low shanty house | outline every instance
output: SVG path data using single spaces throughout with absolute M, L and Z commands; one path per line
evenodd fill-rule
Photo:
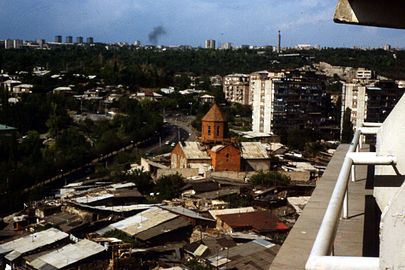
M 27 269 L 47 270 L 50 269 L 107 269 L 109 261 L 107 258 L 106 249 L 102 246 L 92 241 L 84 239 L 73 244 L 69 244 L 44 254 L 27 256 L 25 258 Z
M 13 93 L 16 94 L 28 93 L 32 93 L 33 85 L 31 84 L 20 84 L 13 87 Z
M 12 92 L 14 86 L 18 85 L 22 83 L 21 81 L 9 79 L 10 80 L 7 80 L 1 83 L 1 84 L 7 91 Z
M 242 171 L 260 171 L 258 170 L 266 171 L 270 170 L 270 156 L 267 151 L 265 145 L 259 142 L 241 142 L 241 155 L 243 160 L 242 167 Z
M 134 98 L 141 101 L 143 100 L 156 101 L 160 100 L 164 97 L 162 95 L 152 91 L 146 90 L 148 91 L 138 92 L 134 95 L 131 95 L 130 98 Z
M 232 208 L 226 209 L 210 210 L 208 211 L 211 216 L 216 220 L 217 220 L 217 216 L 229 214 L 239 214 L 244 213 L 253 212 L 256 210 L 252 207 L 241 207 L 239 208 Z
M 215 97 L 211 95 L 206 94 L 199 97 L 199 98 L 201 102 L 202 103 L 214 103 L 215 99 Z
M 67 198 L 71 201 L 80 204 L 84 204 L 94 206 L 117 206 L 128 205 L 140 203 L 144 202 L 145 200 L 144 196 L 139 192 L 133 183 L 120 183 L 116 184 L 112 184 L 104 187 L 98 187 L 93 189 L 89 189 L 85 192 L 71 192 L 70 194 L 66 194 L 65 198 Z
M 280 246 L 274 244 L 268 241 L 260 239 L 236 246 L 224 249 L 216 254 L 212 256 L 207 258 L 207 262 L 210 266 L 215 267 L 220 269 L 251 270 L 265 270 L 270 269 L 271 264 L 278 252 Z
M 281 190 L 277 187 L 272 187 L 266 189 L 254 191 L 253 196 L 254 202 L 256 206 L 268 207 L 272 205 L 274 205 L 285 204 L 286 202 L 288 191 L 285 189 L 281 189 Z
M 68 242 L 69 235 L 66 233 L 54 228 L 51 228 L 46 230 L 35 233 L 21 237 L 11 241 L 4 243 L 0 245 L 0 266 L 4 269 L 16 269 L 16 267 L 22 264 L 22 257 L 43 251 L 52 247 L 56 247 Z
M 187 236 L 191 234 L 191 225 L 187 220 L 187 219 L 169 211 L 157 207 L 153 207 L 149 209 L 130 217 L 110 225 L 96 232 L 100 235 L 104 235 L 106 232 L 111 231 L 118 230 L 123 232 L 130 236 L 150 245 L 154 245 L 162 242 L 171 241 L 184 240 Z
M 62 87 L 57 87 L 53 89 L 53 93 L 55 94 L 68 95 L 73 95 L 73 91 L 71 87 L 69 86 L 60 86 Z
M 198 142 L 191 142 L 185 141 L 187 142 L 180 142 L 176 144 L 171 153 L 171 168 L 175 169 L 188 168 L 198 168 L 202 173 L 211 167 L 211 158 L 208 154 L 206 149 Z
M 233 214 L 217 215 L 217 228 L 224 231 L 228 233 L 232 233 L 238 231 L 247 231 L 251 230 L 257 233 L 262 234 L 274 232 L 286 232 L 289 228 L 274 215 L 268 211 L 253 211 L 255 212 L 239 213 Z
M 220 189 L 220 185 L 216 182 L 210 180 L 208 181 L 197 181 L 199 182 L 192 181 L 187 183 L 182 189 L 183 191 L 182 196 L 185 197 L 189 197 L 193 196 L 197 194 L 214 191 L 216 191 Z
M 205 237 L 195 242 L 186 245 L 184 248 L 185 253 L 190 257 L 198 259 L 212 256 L 219 253 L 221 251 L 236 246 L 236 242 L 232 238 L 228 236 L 222 236 L 220 237 Z

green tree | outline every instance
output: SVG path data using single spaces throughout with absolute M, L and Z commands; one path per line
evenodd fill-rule
M 135 183 L 137 188 L 140 192 L 144 194 L 149 194 L 152 190 L 153 192 L 154 185 L 150 172 L 145 172 L 139 169 L 137 169 L 128 174 L 125 175 L 125 180 Z
M 177 174 L 172 174 L 174 175 L 169 175 L 160 177 L 156 182 L 155 191 L 157 193 L 159 193 L 157 197 L 161 200 L 169 200 L 178 197 L 181 193 L 181 189 L 184 185 L 184 179 L 181 175 Z
M 267 172 L 259 171 L 251 177 L 250 176 L 249 182 L 254 186 L 272 187 L 273 186 L 285 186 L 290 184 L 290 178 L 287 176 L 280 173 L 276 171 L 271 171 Z

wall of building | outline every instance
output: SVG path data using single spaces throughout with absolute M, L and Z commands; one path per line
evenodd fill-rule
M 245 160 L 245 164 L 244 169 L 247 170 L 260 171 L 258 170 L 266 171 L 270 170 L 270 159 L 266 159 L 268 160 Z
M 221 178 L 225 178 L 234 180 L 237 182 L 247 182 L 245 181 L 257 172 L 251 171 L 253 172 L 246 172 L 226 171 L 221 171 L 219 172 L 207 172 L 207 177 Z
M 264 73 L 252 73 L 250 79 L 250 90 L 252 97 L 252 131 L 257 132 L 271 133 L 272 114 L 273 108 L 273 83 L 272 79 L 274 74 L 270 73 L 262 72 Z
M 361 127 L 364 122 L 366 115 L 366 87 L 360 84 L 356 83 L 344 83 L 342 87 L 342 97 L 341 120 L 341 126 L 343 123 L 343 116 L 346 108 L 351 108 L 351 120 L 354 127 Z
M 205 141 L 219 142 L 223 141 L 225 133 L 225 126 L 224 122 L 204 121 L 202 123 L 202 140 Z
M 212 152 L 210 153 L 212 160 L 212 164 L 214 172 L 215 171 L 236 171 L 236 172 L 240 171 L 241 167 L 241 163 L 240 152 L 237 148 L 231 145 L 229 145 L 216 152 Z
M 158 169 L 157 172 L 157 178 L 159 178 L 162 176 L 172 175 L 177 173 L 181 175 L 186 178 L 196 176 L 200 175 L 199 174 L 199 169 L 197 168 L 180 168 L 178 169 Z
M 223 90 L 226 100 L 230 102 L 239 103 L 245 105 L 251 105 L 251 100 L 249 88 L 249 75 L 243 74 L 231 74 L 224 77 L 223 84 Z
M 187 168 L 187 160 L 183 151 L 179 143 L 174 148 L 171 153 L 171 168 L 177 169 L 182 168 Z

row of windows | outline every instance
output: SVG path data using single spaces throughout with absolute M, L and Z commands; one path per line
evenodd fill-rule
M 216 131 L 216 136 L 220 136 L 220 126 L 217 126 Z M 208 125 L 208 130 L 207 131 L 208 135 L 211 135 L 211 127 L 212 126 Z

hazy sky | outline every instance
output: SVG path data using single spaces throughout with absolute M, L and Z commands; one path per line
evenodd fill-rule
M 138 39 L 144 44 L 149 44 L 148 35 L 155 27 L 162 26 L 164 30 L 158 40 L 158 44 L 169 45 L 189 44 L 195 46 L 202 46 L 205 39 L 215 39 L 219 43 L 228 41 L 234 44 L 273 45 L 277 44 L 277 29 L 282 31 L 283 46 L 291 46 L 304 43 L 333 47 L 369 46 L 376 47 L 389 43 L 394 47 L 405 47 L 405 30 L 386 29 L 338 24 L 331 21 L 337 0 L 188 0 L 0 0 L 0 39 L 11 38 L 31 39 L 44 38 L 53 42 L 54 35 L 93 36 L 95 41 L 108 42 L 125 41 L 131 43 Z

